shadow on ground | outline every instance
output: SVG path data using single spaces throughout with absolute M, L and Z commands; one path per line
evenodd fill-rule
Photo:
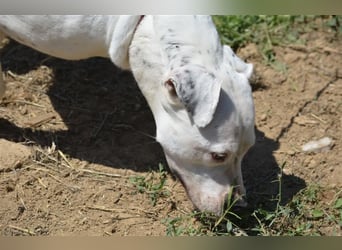
M 24 74 L 42 65 L 46 65 L 53 70 L 53 82 L 47 92 L 55 111 L 60 115 L 68 130 L 53 131 L 49 132 L 36 130 L 34 132 L 29 129 L 21 129 L 10 125 L 5 121 L 1 121 L 1 127 L 6 126 L 6 134 L 0 133 L 2 137 L 15 141 L 32 140 L 43 146 L 50 146 L 52 142 L 56 143 L 57 147 L 70 156 L 94 163 L 106 165 L 111 167 L 128 168 L 138 171 L 147 171 L 151 169 L 157 169 L 160 161 L 164 161 L 162 150 L 153 138 L 155 134 L 155 126 L 152 115 L 143 96 L 140 92 L 131 72 L 123 71 L 113 65 L 108 59 L 100 58 L 93 58 L 88 60 L 72 61 L 67 61 L 47 56 L 31 49 L 11 41 L 3 50 L 1 60 L 4 71 L 9 71 L 19 75 Z

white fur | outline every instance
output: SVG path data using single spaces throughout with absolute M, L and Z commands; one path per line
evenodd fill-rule
M 254 142 L 254 109 L 251 91 L 248 81 L 253 69 L 252 65 L 244 63 L 228 46 L 222 46 L 213 22 L 209 16 L 145 16 L 139 24 L 140 16 L 0 16 L 0 29 L 16 40 L 43 52 L 66 59 L 79 59 L 94 56 L 109 57 L 119 67 L 132 70 L 133 74 L 153 113 L 157 128 L 157 140 L 162 146 L 171 169 L 181 180 L 195 206 L 201 210 L 221 214 L 225 198 L 234 186 L 236 198 L 245 195 L 241 171 L 241 161 L 248 149 Z M 212 153 L 228 156 L 221 161 L 213 160 Z M 0 95 L 3 86 L 0 80 Z

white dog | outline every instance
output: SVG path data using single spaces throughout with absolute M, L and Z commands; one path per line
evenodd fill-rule
M 157 129 L 156 138 L 163 148 L 170 168 L 181 181 L 194 205 L 202 211 L 208 211 L 220 215 L 228 194 L 232 191 L 235 198 L 241 200 L 245 193 L 241 171 L 241 161 L 246 152 L 254 143 L 254 108 L 251 90 L 248 80 L 252 72 L 253 67 L 239 59 L 228 46 L 223 46 L 210 16 L 0 16 L 0 29 L 12 38 L 26 45 L 53 56 L 68 59 L 80 59 L 95 56 L 109 57 L 118 67 L 131 70 L 153 113 Z M 4 83 L 0 81 L 0 97 L 4 89 Z

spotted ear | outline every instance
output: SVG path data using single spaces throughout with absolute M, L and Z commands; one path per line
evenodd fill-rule
M 165 87 L 169 90 L 170 94 L 175 95 L 184 106 L 195 124 L 199 127 L 204 127 L 208 125 L 213 118 L 219 99 L 221 87 L 221 83 L 216 78 L 214 74 L 206 72 L 203 67 L 196 66 L 188 67 L 190 66 L 185 66 L 172 71 L 171 76 L 165 83 Z

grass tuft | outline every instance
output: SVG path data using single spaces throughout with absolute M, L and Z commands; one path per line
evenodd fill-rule
M 169 191 L 164 188 L 167 176 L 167 172 L 162 164 L 159 164 L 159 172 L 151 171 L 145 176 L 136 176 L 130 177 L 130 181 L 135 187 L 139 193 L 146 193 L 149 197 L 153 206 L 155 206 L 156 205 L 159 198 L 168 197 L 169 195 Z

